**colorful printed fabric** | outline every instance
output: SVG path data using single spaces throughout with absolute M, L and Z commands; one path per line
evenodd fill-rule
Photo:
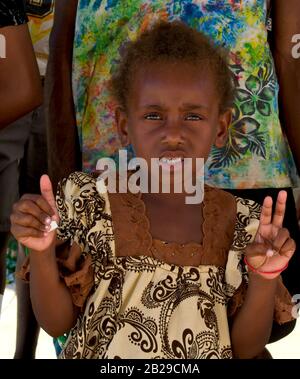
M 28 20 L 25 13 L 24 7 L 23 0 L 0 0 L 0 28 L 2 27 L 18 25 L 26 23 Z
M 230 66 L 234 75 L 237 88 L 237 96 L 234 108 L 234 115 L 226 146 L 221 149 L 213 148 L 207 164 L 207 183 L 216 187 L 242 189 L 246 188 L 287 187 L 295 185 L 298 179 L 294 162 L 286 139 L 282 132 L 278 117 L 278 84 L 271 55 L 267 41 L 265 0 L 178 0 L 168 1 L 130 0 L 126 1 L 118 0 L 79 0 L 74 46 L 74 59 L 73 84 L 78 126 L 83 155 L 83 169 L 88 172 L 95 169 L 97 160 L 102 157 L 115 156 L 120 145 L 114 120 L 114 102 L 108 90 L 108 80 L 120 57 L 120 51 L 126 41 L 135 39 L 141 32 L 159 19 L 180 20 L 212 37 L 217 43 L 222 44 L 230 50 Z
M 183 247 L 176 242 L 166 244 L 152 236 L 146 206 L 140 193 L 108 193 L 96 178 L 76 171 L 61 182 L 58 188 L 56 200 L 60 223 L 57 233 L 58 239 L 68 240 L 80 248 L 81 254 L 70 252 L 65 261 L 69 268 L 67 285 L 74 305 L 82 307 L 76 323 L 69 333 L 59 358 L 78 359 L 133 359 L 193 359 L 232 358 L 229 324 L 229 319 L 233 319 L 244 301 L 247 288 L 248 276 L 243 260 L 243 253 L 247 245 L 254 240 L 259 224 L 261 207 L 253 201 L 237 198 L 215 188 L 205 187 L 203 216 L 206 221 L 203 225 L 203 241 L 193 259 L 191 254 L 197 244 L 190 242 Z M 293 304 L 289 293 L 280 280 L 275 296 L 274 319 L 279 324 L 291 321 Z M 60 265 L 60 274 L 66 273 Z
M 49 54 L 49 38 L 51 30 L 53 25 L 54 13 L 54 0 L 44 0 L 40 1 L 28 0 L 26 2 L 26 12 L 29 19 L 28 27 L 29 27 L 31 37 L 41 76 L 44 76 L 46 72 L 46 68 Z
M 188 265 L 182 266 L 166 263 L 146 254 L 151 250 L 152 241 L 142 200 L 135 195 L 126 194 L 126 202 L 122 200 L 116 205 L 114 213 L 110 196 L 98 192 L 95 178 L 82 173 L 72 173 L 59 187 L 56 200 L 60 219 L 60 226 L 57 231 L 59 239 L 70 239 L 82 249 L 82 256 L 89 256 L 93 270 L 94 284 L 87 299 L 85 308 L 79 315 L 76 324 L 71 330 L 59 358 L 76 359 L 113 359 L 117 358 L 172 359 L 184 358 L 189 359 L 232 358 L 227 311 L 230 299 L 234 297 L 240 287 L 246 284 L 247 276 L 242 264 L 241 252 L 233 249 L 225 253 L 221 265 L 214 265 L 213 259 L 218 253 L 216 249 L 206 264 L 201 263 L 196 267 Z M 243 246 L 246 240 L 252 240 L 257 230 L 260 208 L 252 201 L 251 208 L 236 204 L 236 209 L 247 219 L 250 226 L 239 230 L 236 239 Z M 115 235 L 116 222 L 124 224 L 121 219 L 122 211 L 118 205 L 130 202 L 125 214 L 134 215 L 138 221 L 129 227 L 132 234 L 122 240 L 121 233 Z M 206 203 L 206 214 L 216 214 L 215 199 L 217 190 L 212 190 Z M 149 244 L 145 243 L 140 244 L 137 236 L 141 233 L 134 227 L 141 228 L 149 238 Z M 200 256 L 208 255 L 210 248 L 210 239 L 207 234 Z M 221 210 L 214 222 L 224 224 L 224 218 Z M 88 206 L 93 212 L 85 212 Z M 78 280 L 76 286 L 84 284 Z M 222 227 L 218 234 L 223 234 Z M 189 309 L 189 317 L 185 316 Z M 130 255 L 125 254 L 129 249 Z
M 6 284 L 11 284 L 15 282 L 15 275 L 17 256 L 18 248 L 18 244 L 16 240 L 12 237 L 9 240 L 7 249 L 6 254 Z

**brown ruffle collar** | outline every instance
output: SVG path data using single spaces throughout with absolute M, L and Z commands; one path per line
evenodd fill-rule
M 142 199 L 142 194 L 122 193 L 108 193 L 112 216 L 115 239 L 115 252 L 116 256 L 153 256 L 167 263 L 183 266 L 195 266 L 207 264 L 225 267 L 228 252 L 232 243 L 233 239 L 236 216 L 236 202 L 234 197 L 228 193 L 205 185 L 205 190 L 203 206 L 203 216 L 204 220 L 202 228 L 203 238 L 203 243 L 190 242 L 183 245 L 175 242 L 166 243 L 160 240 L 152 238 L 150 231 L 150 222 L 146 214 L 146 206 Z

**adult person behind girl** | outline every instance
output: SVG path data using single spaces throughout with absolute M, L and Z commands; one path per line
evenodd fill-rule
M 5 57 L 0 56 L 0 82 L 1 86 L 0 97 L 0 129 L 27 113 L 42 103 L 42 90 L 39 79 L 39 75 L 31 40 L 27 25 L 27 18 L 24 9 L 23 0 L 0 0 L 0 34 L 4 37 L 5 41 L 4 49 L 5 53 Z
M 9 231 L 10 227 L 9 216 L 13 202 L 17 199 L 18 180 L 14 175 L 19 160 L 23 154 L 23 148 L 18 149 L 18 140 L 25 140 L 27 133 L 27 128 L 20 128 L 13 144 L 8 142 L 10 131 L 8 124 L 40 105 L 42 101 L 42 90 L 38 70 L 28 29 L 26 16 L 22 0 L 0 0 L 0 26 L 1 44 L 4 44 L 1 49 L 1 55 L 4 49 L 5 57 L 0 55 L 0 313 L 2 299 L 5 287 L 5 278 L 6 272 L 5 255 Z
M 203 202 L 191 205 L 186 203 L 187 191 L 164 193 L 161 188 L 157 194 L 150 191 L 156 179 L 151 171 L 152 159 L 157 157 L 168 166 L 171 184 L 175 182 L 176 158 L 207 159 L 213 143 L 220 147 L 224 144 L 231 117 L 233 90 L 231 74 L 221 53 L 206 36 L 180 22 L 161 22 L 128 46 L 112 80 L 112 89 L 117 102 L 116 120 L 123 147 L 132 144 L 136 157 L 142 158 L 149 168 L 143 173 L 150 180 L 145 192 L 132 193 L 130 186 L 125 193 L 103 191 L 104 183 L 87 174 L 75 172 L 60 183 L 56 203 L 48 176 L 41 177 L 41 196 L 35 197 L 24 196 L 15 206 L 12 216 L 12 232 L 19 241 L 30 249 L 30 288 L 33 307 L 39 323 L 47 332 L 55 337 L 70 333 L 60 358 L 233 358 L 253 358 L 261 352 L 269 339 L 274 313 L 278 322 L 286 322 L 292 319 L 292 305 L 290 296 L 280 280 L 280 274 L 287 266 L 295 250 L 295 243 L 282 226 L 285 209 L 286 191 L 279 192 L 272 218 L 272 198 L 266 196 L 262 209 L 254 201 L 237 198 L 224 191 L 205 186 Z M 51 219 L 59 222 L 58 237 L 72 246 L 69 256 L 56 260 L 56 231 L 50 231 Z M 190 174 L 194 181 L 198 175 L 194 164 Z
M 14 195 L 13 202 L 7 200 L 7 216 L 8 222 L 12 204 L 20 194 L 29 193 L 39 193 L 39 178 L 43 173 L 47 172 L 47 157 L 46 128 L 44 114 L 44 109 L 42 105 L 7 127 L 0 144 L 7 155 L 11 160 L 15 160 L 14 164 L 9 173 L 9 177 L 2 175 L 1 183 L 1 187 L 5 200 Z M 25 2 L 25 10 L 28 21 L 29 36 L 31 39 L 35 56 L 34 58 L 38 65 L 39 75 L 39 83 L 43 85 L 45 76 L 49 49 L 48 42 L 53 20 L 54 0 L 45 0 L 39 3 L 30 1 Z M 39 328 L 34 317 L 31 305 L 28 285 L 16 277 L 17 307 L 17 318 L 16 349 L 14 358 L 34 358 L 38 338 Z M 23 247 L 19 245 L 17 259 L 17 269 L 23 262 L 25 257 Z M 12 179 L 16 185 L 12 187 L 8 184 Z M 15 159 L 15 150 L 19 154 L 18 159 Z
M 29 114 L 19 122 L 24 125 L 28 125 L 30 132 L 25 147 L 25 152 L 20 167 L 20 194 L 29 193 L 35 194 L 39 193 L 39 177 L 44 173 L 48 172 L 47 165 L 47 150 L 45 111 L 44 103 L 42 105 Z M 49 37 L 53 24 L 55 0 L 44 0 L 38 3 L 27 0 L 25 2 L 25 9 L 29 20 L 28 26 L 40 75 L 40 81 L 44 87 L 44 84 L 49 52 Z M 35 319 L 32 308 L 31 303 L 28 284 L 16 277 L 17 306 L 17 322 L 16 347 L 14 359 L 34 359 L 39 333 L 39 327 Z M 19 245 L 17 260 L 17 270 L 21 267 L 25 258 L 25 252 L 22 246 Z
M 74 105 L 71 99 L 72 88 L 70 79 L 73 67 L 73 90 L 79 139 L 81 147 L 83 170 L 94 170 L 98 157 L 114 155 L 120 145 L 113 116 L 114 104 L 107 88 L 108 78 L 125 42 L 134 38 L 157 19 L 179 19 L 211 36 L 218 43 L 223 44 L 231 50 L 230 63 L 238 89 L 235 104 L 233 121 L 229 129 L 229 137 L 225 147 L 213 149 L 207 163 L 207 180 L 212 184 L 242 196 L 254 199 L 261 203 L 266 195 L 270 194 L 275 202 L 279 189 L 286 189 L 288 193 L 287 209 L 284 224 L 291 232 L 293 238 L 298 241 L 299 237 L 292 187 L 298 184 L 297 170 L 288 143 L 279 123 L 278 84 L 272 57 L 267 41 L 266 21 L 267 13 L 267 2 L 263 0 L 229 1 L 135 1 L 125 6 L 123 2 L 104 3 L 79 1 L 75 28 L 76 0 L 66 3 L 62 0 L 60 4 L 61 9 L 55 22 L 52 37 L 52 54 L 49 67 L 48 111 L 51 152 L 49 159 L 49 169 L 55 186 L 58 180 L 80 166 L 77 140 L 70 138 L 76 136 L 74 110 Z M 299 69 L 299 61 L 290 59 L 292 46 L 290 37 L 298 32 L 297 28 L 300 11 L 300 3 L 296 0 L 285 2 L 274 0 L 271 2 L 273 15 L 273 50 L 276 63 L 285 60 L 278 72 L 279 80 L 288 96 L 280 96 L 282 125 L 290 141 L 298 168 L 300 163 L 300 153 L 299 114 L 295 101 L 299 96 L 298 76 L 293 74 Z M 296 253 L 289 266 L 282 278 L 293 295 L 300 292 L 300 286 L 297 272 L 300 265 L 300 254 Z M 280 339 L 295 327 L 293 322 L 278 329 L 274 323 L 273 339 Z M 60 140 L 66 140 L 65 149 L 60 149 Z M 61 105 L 61 97 L 66 98 L 66 104 Z M 282 20 L 286 20 L 286 26 L 282 28 Z M 74 39 L 73 63 L 71 58 Z M 61 164 L 68 156 L 66 165 Z M 59 39 L 64 33 L 65 39 Z

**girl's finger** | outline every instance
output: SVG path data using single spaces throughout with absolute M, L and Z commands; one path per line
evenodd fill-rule
M 29 214 L 33 216 L 37 219 L 38 219 L 40 223 L 45 224 L 49 224 L 51 221 L 51 216 L 43 211 L 35 202 L 31 200 L 24 199 L 13 205 L 13 211 L 17 213 L 24 213 Z
M 289 238 L 290 240 L 290 235 L 289 231 L 285 228 L 283 228 L 279 230 L 276 237 L 273 241 L 273 249 L 274 251 L 279 253 L 285 243 Z
M 57 211 L 55 198 L 53 192 L 52 184 L 48 175 L 43 175 L 40 179 L 40 187 L 41 193 L 43 197 L 51 207 L 53 212 L 53 214 L 57 216 Z
M 263 256 L 265 257 L 270 247 L 266 245 L 261 243 L 253 242 L 252 244 L 248 245 L 245 251 L 245 255 L 248 257 Z
M 26 213 L 27 214 L 20 212 L 16 212 L 12 213 L 10 218 L 11 222 L 11 224 L 16 224 L 20 226 L 29 227 L 42 231 L 46 231 L 49 229 L 46 225 L 42 223 L 34 216 L 30 214 Z
M 283 245 L 281 248 L 280 253 L 280 255 L 284 256 L 290 259 L 294 253 L 296 249 L 296 245 L 295 241 L 291 238 L 289 238 Z
M 41 208 L 41 210 L 51 217 L 54 215 L 54 212 L 51 207 L 49 203 L 42 197 L 44 196 L 31 194 L 27 194 L 22 196 L 21 200 L 30 200 L 34 202 L 37 206 Z
M 275 210 L 272 221 L 272 224 L 276 227 L 280 228 L 282 227 L 285 213 L 287 197 L 287 192 L 285 191 L 280 191 L 277 198 Z
M 11 227 L 11 232 L 13 235 L 17 240 L 21 238 L 28 237 L 41 238 L 45 237 L 43 232 L 33 228 L 20 226 L 16 224 L 13 224 Z
M 267 196 L 264 200 L 262 207 L 260 218 L 260 225 L 267 225 L 271 223 L 272 217 L 272 207 L 273 201 L 271 197 L 269 196 Z

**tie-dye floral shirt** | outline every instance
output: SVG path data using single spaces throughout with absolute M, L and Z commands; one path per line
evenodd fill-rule
M 74 45 L 73 89 L 83 156 L 83 166 L 85 171 L 94 170 L 98 159 L 104 156 L 116 156 L 120 145 L 114 120 L 114 102 L 108 90 L 108 80 L 120 56 L 120 50 L 125 41 L 135 39 L 140 32 L 159 19 L 180 20 L 212 37 L 217 43 L 225 45 L 230 51 L 230 66 L 234 74 L 237 88 L 237 95 L 226 147 L 219 149 L 213 148 L 206 166 L 207 170 L 206 178 L 208 183 L 217 187 L 242 189 L 247 188 L 284 187 L 296 185 L 297 178 L 295 165 L 285 137 L 282 132 L 278 117 L 278 84 L 271 55 L 267 41 L 265 0 L 175 0 L 171 1 L 157 0 L 79 0 Z
M 28 25 L 33 45 L 39 68 L 40 75 L 44 76 L 46 72 L 47 65 L 49 53 L 49 39 L 51 30 L 53 25 L 54 13 L 54 0 L 43 0 L 39 1 L 33 0 L 26 0 L 26 13 L 29 19 Z

